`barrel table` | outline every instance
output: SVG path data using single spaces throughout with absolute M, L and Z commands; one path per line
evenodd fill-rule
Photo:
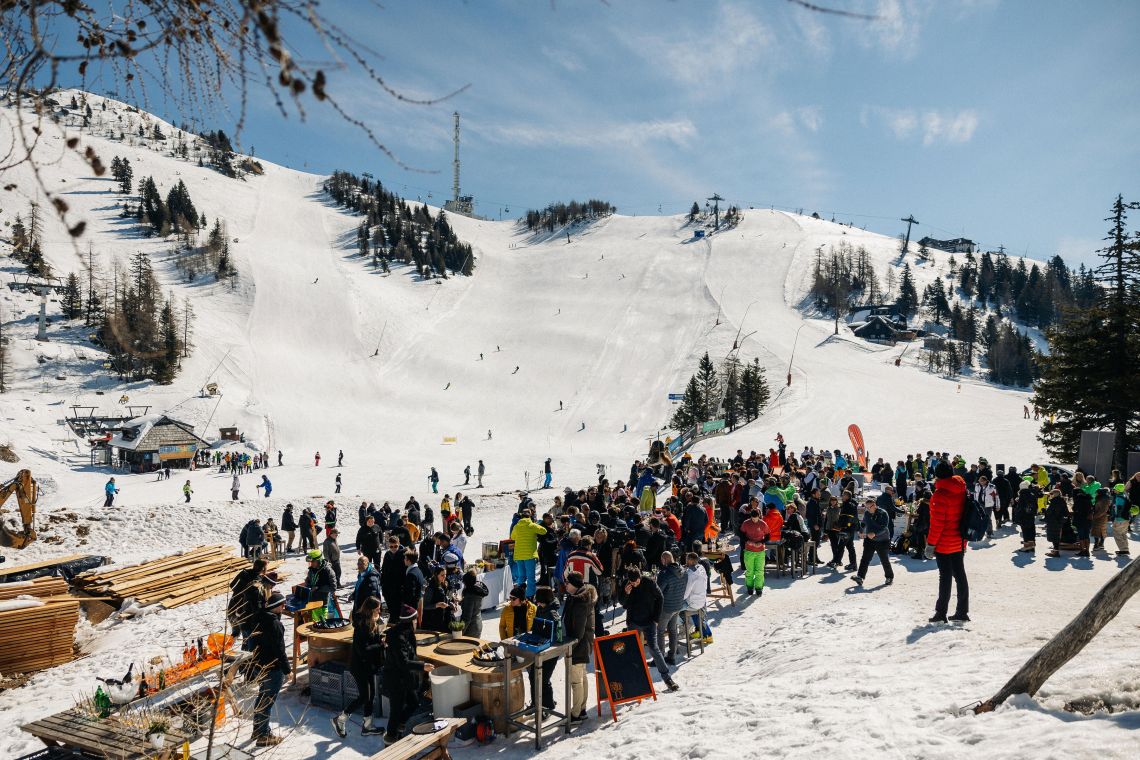
M 483 663 L 472 660 L 473 652 L 482 645 L 490 642 L 469 637 L 449 638 L 445 637 L 434 643 L 417 645 L 417 653 L 421 660 L 439 666 L 453 666 L 470 676 L 471 699 L 481 703 L 484 714 L 492 718 L 497 732 L 506 732 L 509 714 L 520 710 L 525 703 L 524 674 L 526 667 L 512 663 L 508 682 L 504 675 L 504 665 L 500 662 Z M 418 633 L 417 640 L 422 642 L 422 638 Z M 507 700 L 505 694 L 509 694 L 509 706 Z

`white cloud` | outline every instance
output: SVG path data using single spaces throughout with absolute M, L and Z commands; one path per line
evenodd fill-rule
M 774 47 L 773 32 L 744 6 L 725 3 L 719 6 L 716 18 L 710 25 L 694 29 L 678 26 L 674 32 L 666 36 L 628 34 L 623 30 L 622 37 L 648 62 L 655 67 L 663 67 L 671 77 L 679 83 L 697 89 L 714 91 L 728 79 L 743 74 Z
M 877 122 L 885 127 L 895 138 L 904 141 L 919 135 L 924 145 L 945 144 L 963 144 L 971 140 L 980 122 L 979 114 L 971 109 L 954 111 L 931 109 L 890 108 L 875 106 L 868 106 L 861 109 L 860 122 L 866 128 Z
M 487 128 L 477 128 L 488 140 L 527 146 L 556 146 L 571 147 L 640 146 L 651 142 L 664 141 L 683 147 L 688 146 L 699 135 L 696 127 L 689 119 L 680 119 L 584 125 L 580 124 L 554 127 L 539 125 L 498 125 Z
M 866 7 L 867 12 L 873 13 L 878 19 L 866 23 L 866 35 L 862 37 L 864 44 L 878 48 L 884 52 L 906 59 L 912 57 L 917 51 L 923 20 L 932 7 L 930 0 L 874 0 L 874 4 Z
M 541 53 L 554 63 L 569 72 L 577 72 L 582 71 L 585 67 L 577 57 L 565 49 L 556 49 L 544 45 L 541 49 Z
M 832 46 L 829 30 L 819 18 L 818 13 L 797 10 L 793 15 L 794 22 L 799 32 L 803 48 L 812 53 L 818 59 L 825 60 L 830 58 Z
M 796 135 L 803 131 L 815 133 L 821 129 L 823 122 L 822 109 L 818 106 L 803 106 L 791 110 L 779 111 L 767 121 L 770 127 L 784 134 L 791 136 Z

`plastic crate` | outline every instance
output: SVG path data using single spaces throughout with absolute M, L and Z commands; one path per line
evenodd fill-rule
M 325 663 L 311 668 L 309 674 L 310 699 L 311 704 L 338 711 L 342 710 L 345 704 L 344 699 L 344 680 L 346 676 L 351 678 L 344 666 L 338 663 Z

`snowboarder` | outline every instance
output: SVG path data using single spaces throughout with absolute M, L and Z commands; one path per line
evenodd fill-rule
M 501 350 L 501 348 L 498 344 L 496 347 L 496 352 L 500 352 Z
M 559 404 L 559 411 L 562 411 L 563 409 L 563 403 L 560 399 Z
M 552 476 L 551 465 L 551 458 L 547 457 L 544 463 L 544 475 L 545 475 L 543 488 L 547 489 L 551 487 Z
M 191 503 L 191 496 L 193 492 L 191 485 L 190 480 L 187 480 L 184 485 L 182 489 L 185 497 L 185 503 Z
M 119 489 L 115 486 L 115 478 L 111 477 L 105 485 L 105 498 L 104 507 L 112 507 L 115 495 L 119 493 Z
M 272 491 L 272 485 L 267 476 L 263 474 L 262 477 L 261 482 L 255 486 L 255 489 L 264 489 L 264 497 L 269 498 Z
M 485 467 L 482 459 L 478 460 L 477 475 L 477 488 L 483 488 L 483 479 L 485 472 Z
M 437 471 L 435 467 L 431 467 L 431 470 L 428 478 L 431 484 L 432 488 L 433 494 L 438 494 L 438 487 L 439 477 Z
M 448 382 L 444 389 L 445 391 L 449 389 L 451 384 L 452 383 Z
M 342 477 L 340 473 L 337 473 L 335 480 L 335 493 L 337 494 L 341 493 L 342 481 Z
M 519 371 L 519 367 L 517 364 L 513 372 L 512 371 L 512 375 L 517 373 Z
M 469 485 L 470 481 L 471 473 L 471 469 L 469 465 L 466 465 L 463 472 L 464 472 L 465 479 L 464 486 Z
M 581 422 L 581 428 L 580 426 L 579 432 L 584 431 L 586 427 L 584 421 Z
M 338 451 L 338 462 L 337 466 L 342 468 L 343 464 L 343 459 L 344 457 L 343 450 Z
M 484 356 L 482 352 L 479 355 L 481 362 L 484 358 Z
M 314 466 L 319 466 L 320 462 L 320 453 L 318 450 L 315 454 L 315 458 L 314 459 L 315 463 Z
M 231 486 L 231 501 L 237 501 L 240 487 L 239 475 L 235 472 L 232 479 Z

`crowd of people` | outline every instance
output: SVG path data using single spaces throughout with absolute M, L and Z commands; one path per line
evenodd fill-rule
M 714 644 L 704 609 L 714 580 L 741 585 L 744 598 L 763 596 L 766 569 L 809 561 L 864 585 L 876 557 L 889 587 L 896 576 L 892 555 L 937 563 L 939 580 L 930 624 L 970 621 L 970 599 L 965 557 L 969 542 L 966 527 L 972 514 L 984 515 L 983 542 L 1008 523 L 1021 531 L 1021 552 L 1033 552 L 1042 525 L 1054 558 L 1066 550 L 1081 558 L 1106 553 L 1107 526 L 1111 525 L 1119 556 L 1129 555 L 1129 532 L 1140 508 L 1140 472 L 1125 480 L 1115 470 L 1106 486 L 1089 476 L 1034 464 L 1025 470 L 933 451 L 870 464 L 837 450 L 806 448 L 797 455 L 778 436 L 776 448 L 721 460 L 684 455 L 675 463 L 663 446 L 655 446 L 646 460 L 633 462 L 628 479 L 611 483 L 602 471 L 597 482 L 580 489 L 567 488 L 544 509 L 521 491 L 505 544 L 512 587 L 497 626 L 500 639 L 526 634 L 541 620 L 557 621 L 568 639 L 576 639 L 570 672 L 572 724 L 584 722 L 593 638 L 607 635 L 623 609 L 625 630 L 637 630 L 667 692 L 680 689 L 673 676 L 686 639 Z M 348 714 L 364 707 L 364 733 L 379 733 L 371 719 L 372 676 L 381 671 L 391 711 L 384 733 L 386 743 L 399 739 L 419 700 L 416 674 L 432 668 L 415 657 L 414 629 L 482 637 L 482 602 L 490 591 L 466 558 L 468 538 L 473 534 L 471 498 L 444 493 L 437 512 L 411 497 L 401 508 L 361 502 L 356 530 L 357 574 L 355 583 L 342 582 L 336 503 L 325 503 L 325 540 L 318 544 L 321 522 L 308 506 L 296 520 L 288 504 L 278 526 L 253 520 L 242 529 L 241 544 L 255 564 L 234 579 L 234 597 L 246 604 L 245 615 L 231 618 L 268 676 L 261 688 L 268 701 L 279 688 L 278 616 L 284 604 L 264 570 L 263 552 L 271 545 L 292 553 L 297 532 L 309 567 L 303 586 L 309 600 L 325 600 L 329 614 L 350 616 L 355 626 L 350 667 L 362 697 L 331 720 L 336 733 L 345 737 Z M 556 708 L 550 668 L 541 668 L 532 681 L 532 699 L 548 711 Z M 276 744 L 260 699 L 254 733 L 259 745 Z M 336 592 L 351 585 L 345 610 L 340 610 Z M 831 555 L 826 563 L 818 556 L 826 543 Z

